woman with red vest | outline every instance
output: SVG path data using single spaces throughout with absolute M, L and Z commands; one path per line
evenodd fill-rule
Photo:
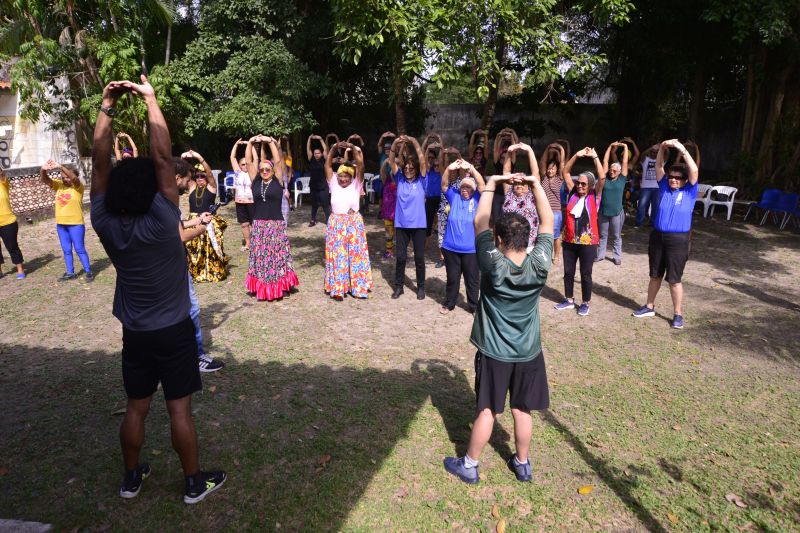
M 563 252 L 565 301 L 555 306 L 557 310 L 575 309 L 573 292 L 576 263 L 580 262 L 582 302 L 577 313 L 582 316 L 588 315 L 592 291 L 592 269 L 596 255 L 599 238 L 598 211 L 605 182 L 605 176 L 602 165 L 594 148 L 587 147 L 574 154 L 564 167 L 563 177 L 569 192 L 564 223 L 565 229 L 562 248 Z M 574 183 L 570 174 L 573 165 L 578 157 L 592 157 L 599 180 L 595 183 L 595 175 L 589 171 L 581 172 Z

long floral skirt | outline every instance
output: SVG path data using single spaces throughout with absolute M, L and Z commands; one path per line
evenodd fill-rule
M 185 244 L 187 251 L 188 268 L 194 282 L 218 282 L 227 278 L 229 257 L 224 253 L 223 233 L 227 226 L 225 219 L 215 214 L 212 220 L 205 232 Z M 192 218 L 198 215 L 190 214 Z
M 249 266 L 245 284 L 247 292 L 255 295 L 258 300 L 265 300 L 269 301 L 281 298 L 294 287 L 299 285 L 299 281 L 293 269 L 293 262 L 288 237 L 286 231 L 286 221 L 264 220 L 253 220 L 250 239 L 251 243 L 249 254 Z
M 332 297 L 342 297 L 349 292 L 353 297 L 366 298 L 373 285 L 369 255 L 363 218 L 359 213 L 341 215 L 331 214 L 328 220 L 325 251 L 326 265 L 324 280 L 324 290 Z

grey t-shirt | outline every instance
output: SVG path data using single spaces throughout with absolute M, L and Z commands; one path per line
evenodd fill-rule
M 117 272 L 117 277 L 113 308 L 113 313 L 127 329 L 139 331 L 151 331 L 171 326 L 187 318 L 190 310 L 187 263 L 184 246 L 179 235 L 180 212 L 177 206 L 157 192 L 148 213 L 138 216 L 119 216 L 109 213 L 106 209 L 103 193 L 91 198 L 91 219 L 93 227 Z

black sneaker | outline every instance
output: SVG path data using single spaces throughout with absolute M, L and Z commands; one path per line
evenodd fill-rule
M 94 281 L 95 277 L 96 276 L 92 273 L 94 272 L 86 272 L 85 275 L 85 279 L 87 283 Z
M 398 299 L 404 292 L 404 288 L 401 286 L 395 288 L 391 296 L 392 299 Z
M 68 273 L 66 272 L 59 277 L 58 276 L 57 281 L 61 282 L 75 279 L 77 278 L 77 274 L 73 273 Z
M 140 491 L 144 480 L 151 474 L 151 466 L 147 463 L 138 465 L 135 471 L 135 475 L 133 479 L 128 479 L 126 475 L 122 483 L 119 493 L 120 497 L 128 499 L 136 497 Z
M 445 266 L 445 264 L 444 260 L 439 259 L 441 260 L 436 261 L 435 265 L 434 265 L 437 269 Z
M 224 471 L 215 471 L 211 472 L 200 472 L 200 481 L 192 486 L 189 486 L 188 480 L 185 492 L 184 499 L 185 504 L 194 504 L 200 502 L 207 496 L 221 487 L 227 479 L 227 477 Z
M 210 356 L 206 354 L 202 354 L 198 356 L 199 362 L 199 368 L 200 372 L 208 373 L 218 371 L 224 367 L 224 363 L 220 361 L 214 359 Z
M 420 300 L 424 300 L 425 298 L 425 291 L 424 287 L 419 287 L 417 290 L 417 299 Z

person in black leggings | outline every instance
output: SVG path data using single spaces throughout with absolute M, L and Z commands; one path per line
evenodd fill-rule
M 0 167 L 0 238 L 5 246 L 17 271 L 16 275 L 17 279 L 24 279 L 26 276 L 23 261 L 23 256 L 21 252 L 17 241 L 18 231 L 19 227 L 15 216 L 11 208 L 9 192 L 9 181 L 4 171 Z M 5 262 L 1 251 L 0 250 L 0 266 Z M 0 279 L 5 275 L 0 267 Z

